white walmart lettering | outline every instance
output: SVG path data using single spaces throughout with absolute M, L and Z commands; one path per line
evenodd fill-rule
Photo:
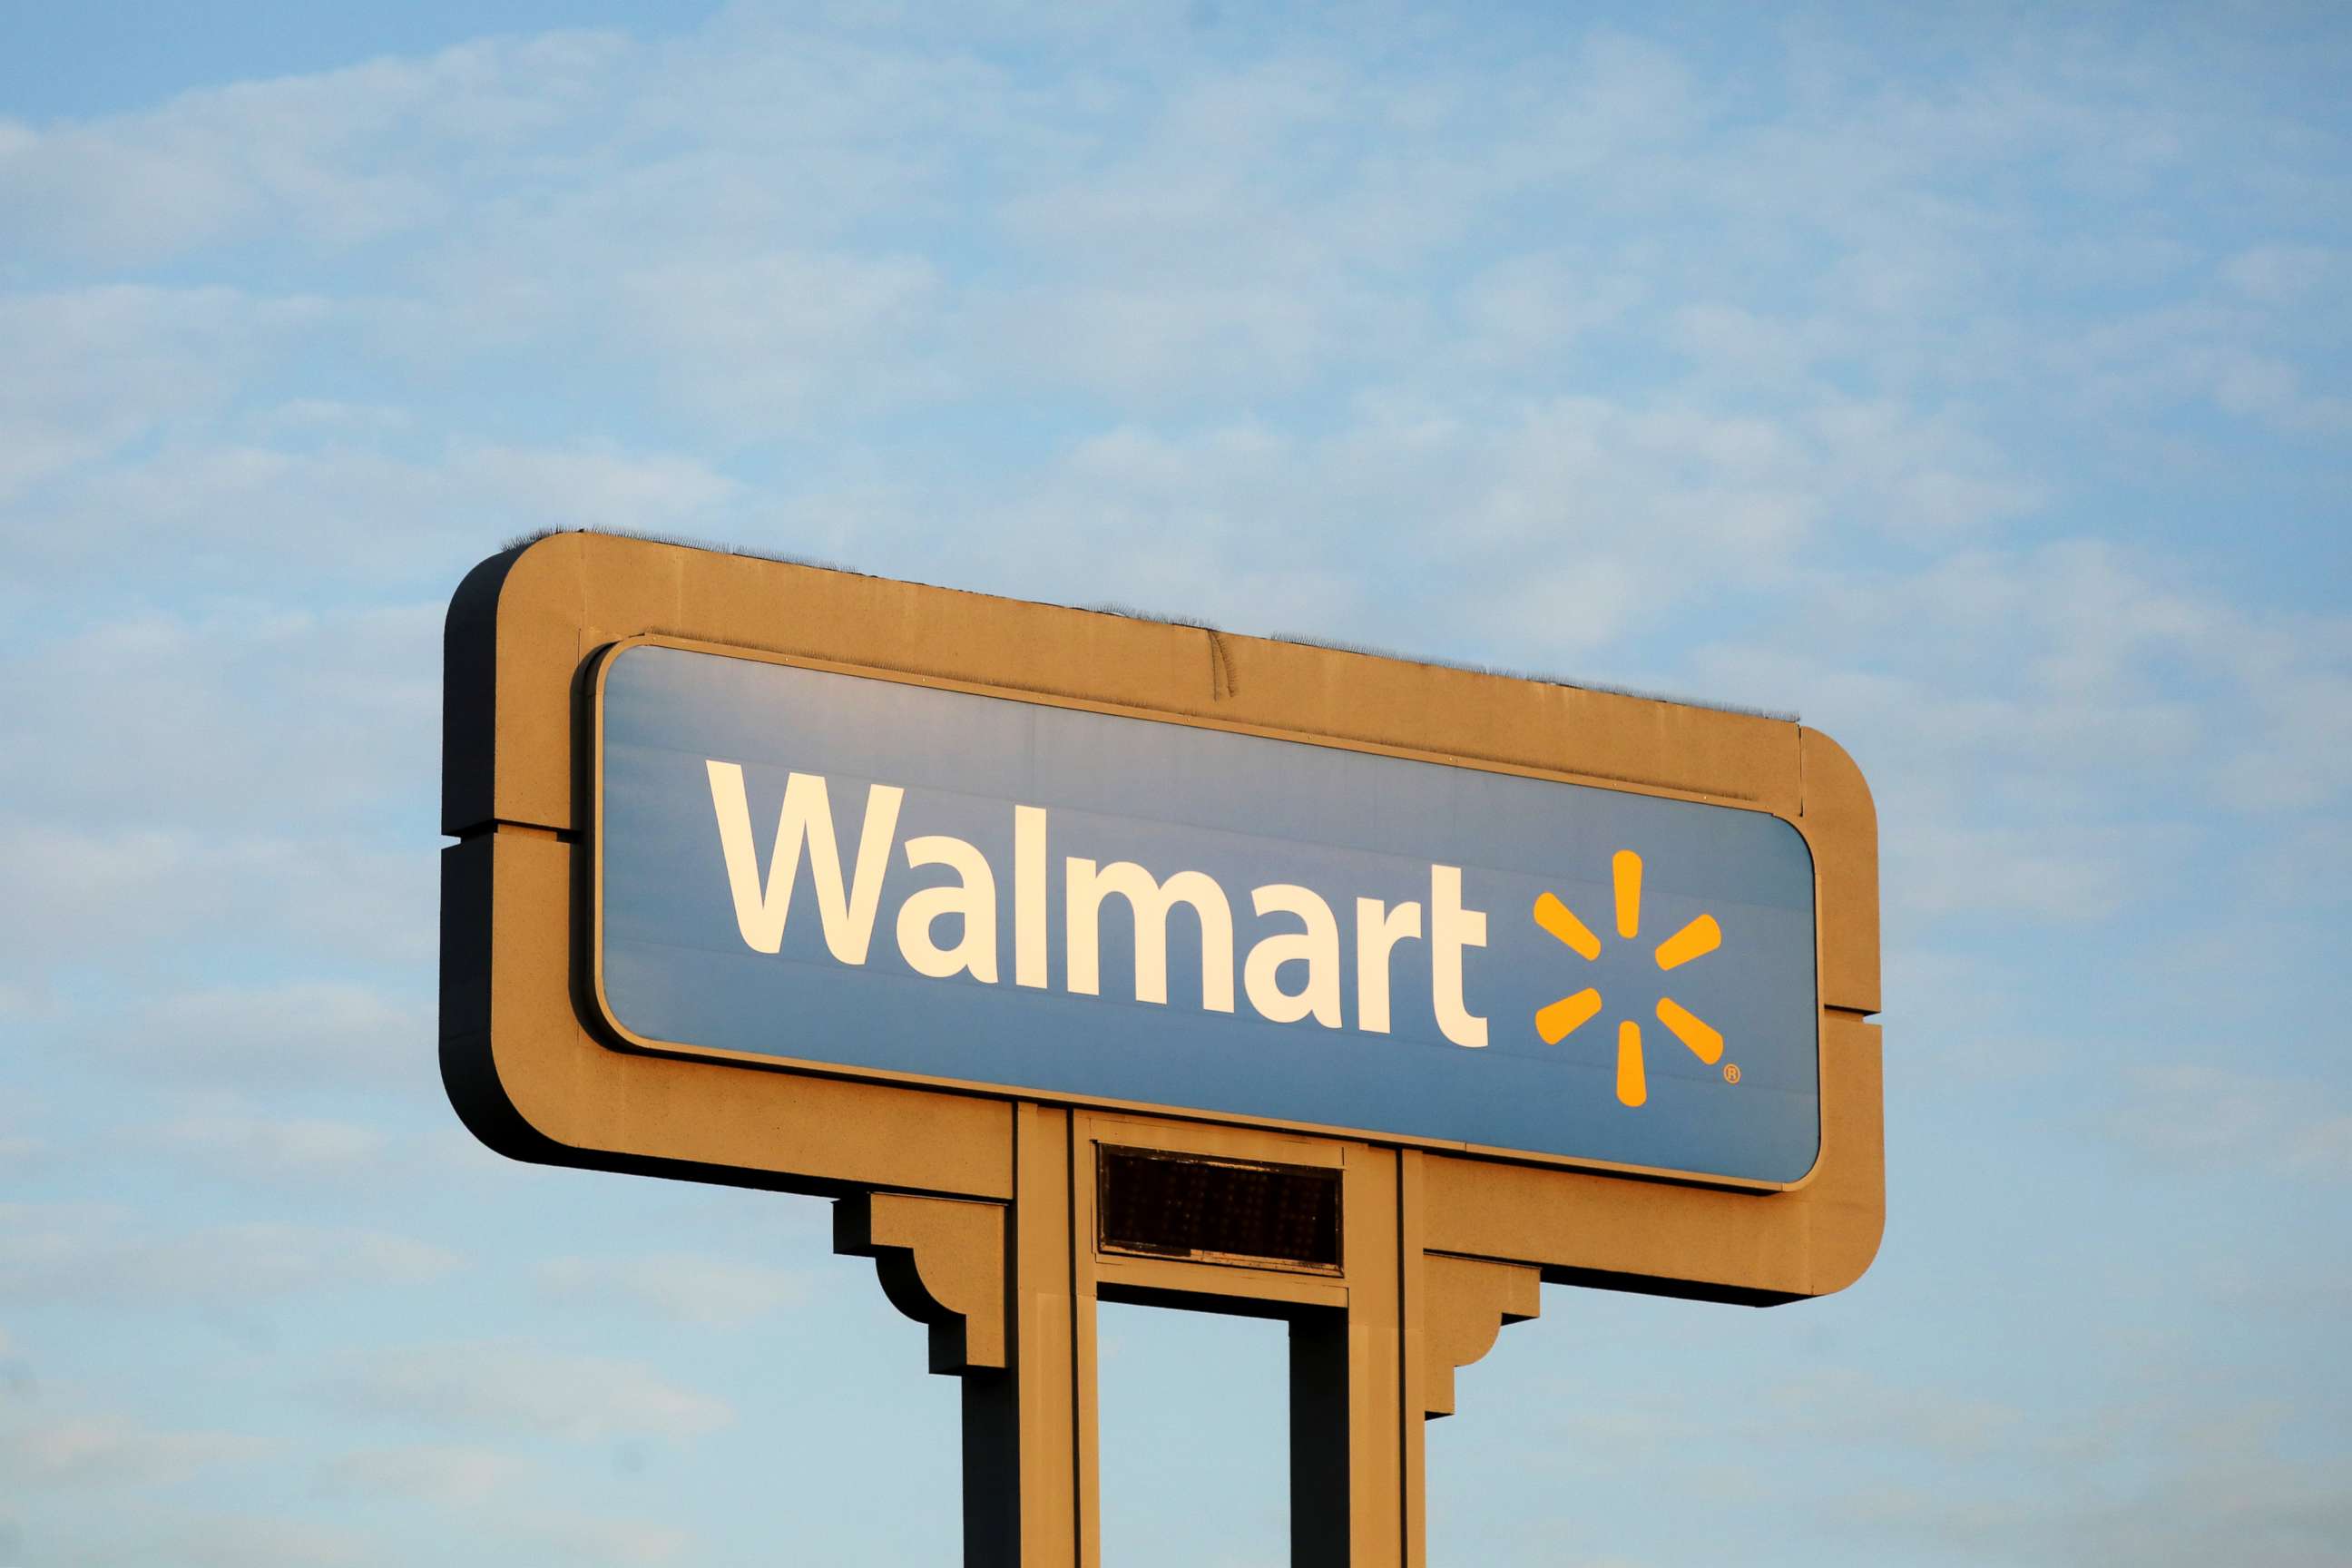
M 801 861 L 806 857 L 824 944 L 840 963 L 866 963 L 905 794 L 898 786 L 869 784 L 852 872 L 845 880 L 826 779 L 795 771 L 788 776 L 770 862 L 763 876 L 754 844 L 743 772 L 737 763 L 706 761 L 718 835 L 740 936 L 755 952 L 780 952 Z M 1128 901 L 1134 929 L 1134 1001 L 1169 1005 L 1168 929 L 1181 903 L 1201 931 L 1200 1007 L 1208 1012 L 1235 1012 L 1234 916 L 1224 889 L 1207 872 L 1185 869 L 1159 878 L 1138 863 L 1069 856 L 1064 860 L 1064 986 L 1073 995 L 1100 994 L 1102 904 L 1114 895 Z M 908 868 L 944 867 L 955 880 L 910 892 L 898 908 L 895 935 L 901 956 L 916 973 L 935 979 L 964 974 L 991 984 L 999 983 L 997 874 L 978 847 L 951 836 L 908 837 L 902 849 Z M 1241 989 L 1255 1014 L 1270 1021 L 1343 1028 L 1341 939 L 1338 916 L 1324 897 L 1298 884 L 1271 883 L 1250 889 L 1251 913 L 1297 926 L 1260 934 L 1241 963 Z M 1487 1020 L 1467 1010 L 1463 952 L 1486 945 L 1486 912 L 1464 906 L 1460 868 L 1431 866 L 1428 938 L 1433 1010 L 1444 1037 L 1465 1048 L 1487 1045 Z M 1023 988 L 1049 989 L 1049 813 L 1042 807 L 1013 806 L 1013 980 Z M 1423 904 L 1355 899 L 1355 1027 L 1372 1034 L 1391 1032 L 1391 977 L 1398 946 L 1423 939 Z

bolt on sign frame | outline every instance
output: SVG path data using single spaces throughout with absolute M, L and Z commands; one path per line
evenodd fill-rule
M 836 1251 L 873 1258 L 888 1300 L 929 1327 L 930 1371 L 961 1378 L 967 1563 L 1097 1566 L 1094 1302 L 1144 1302 L 1276 1318 L 1289 1322 L 1293 1563 L 1416 1565 L 1423 1561 L 1423 1420 L 1453 1413 L 1454 1373 L 1536 1311 L 1540 1280 L 1765 1306 L 1831 1293 L 1860 1278 L 1879 1245 L 1884 1202 L 1876 829 L 1869 790 L 1835 742 L 1794 722 L 614 536 L 566 532 L 486 560 L 457 590 L 446 631 L 441 1066 L 453 1107 L 483 1142 L 513 1158 L 833 1196 Z M 1154 995 L 1137 900 L 1133 968 L 1085 981 L 1070 902 L 1059 992 L 1045 958 L 1044 806 L 1010 812 L 1012 960 L 996 973 L 994 902 L 928 924 L 891 864 L 894 813 L 1003 805 L 1085 774 L 1053 802 L 1056 848 L 1136 842 L 1213 861 L 1162 937 Z M 1412 900 L 1357 900 L 1352 994 L 1290 990 L 1314 943 L 1251 951 L 1246 1014 L 1210 940 L 1212 903 L 1255 933 L 1328 906 L 1295 884 L 1234 884 L 1259 874 L 1392 879 L 1399 858 L 1360 849 L 1402 822 L 1421 832 Z M 1528 891 L 1481 833 L 1544 832 L 1561 816 L 1654 833 L 1649 877 L 1630 847 L 1575 886 L 1465 914 L 1465 888 Z M 1612 881 L 1618 938 L 1640 938 L 1683 1001 L 1660 995 L 1649 1054 L 1627 1006 L 1601 1010 L 1633 969 L 1600 963 Z M 1497 1035 L 1462 1001 L 1465 949 L 1492 973 L 1526 942 L 1548 956 L 1532 1012 L 1486 1001 Z M 974 838 L 908 837 L 904 868 L 965 856 L 962 889 L 992 885 Z M 885 873 L 899 878 L 899 967 L 865 965 Z M 781 752 L 730 762 L 695 726 L 705 709 Z M 1097 878 L 1096 934 L 1117 938 L 1098 894 L 1132 866 L 1069 858 L 1064 881 Z M 1754 875 L 1677 903 L 1711 854 Z M 832 756 L 833 800 L 789 766 L 803 744 Z M 1101 803 L 1164 796 L 1176 774 L 1192 793 L 1143 821 Z M 1428 949 L 1428 989 L 1410 963 L 1395 1001 L 1371 967 Z M 1191 1069 L 1213 1061 L 1358 1063 L 1353 1071 Z M 1268 812 L 1314 841 L 1307 848 L 1246 830 Z M 680 913 L 686 865 L 717 895 Z M 762 879 L 761 826 L 781 795 L 784 811 Z M 885 767 L 931 771 L 929 793 L 891 784 Z M 699 920 L 719 933 L 700 949 L 675 931 Z

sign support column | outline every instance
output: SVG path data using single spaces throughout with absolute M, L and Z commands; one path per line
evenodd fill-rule
M 1074 1188 L 1080 1176 L 1068 1111 L 1023 1102 L 1014 1113 L 1014 1200 L 1011 1229 L 1013 1255 L 1009 1303 L 1015 1328 L 1009 1392 L 966 1395 L 965 1440 L 968 1456 L 977 1447 L 993 1447 L 982 1467 L 998 1468 L 1010 1457 L 1014 1475 L 987 1478 L 997 1495 L 975 1497 L 966 1482 L 967 1563 L 991 1567 L 1044 1563 L 1096 1568 L 1100 1562 L 1097 1473 L 1096 1319 L 1090 1249 L 1074 1219 Z M 1003 1518 L 1007 1491 L 1017 1500 L 1017 1513 Z
M 930 1327 L 930 1371 L 962 1377 L 964 1561 L 972 1568 L 1100 1568 L 1095 1308 L 1105 1277 L 1096 1238 L 1097 1127 L 1066 1110 L 1024 1102 L 1013 1118 L 1014 1195 L 1008 1205 L 877 1192 L 844 1197 L 836 1207 L 836 1251 L 874 1258 L 891 1302 Z M 1528 1265 L 1426 1252 L 1422 1246 L 1422 1153 L 1358 1145 L 1346 1157 L 1346 1266 L 1337 1279 L 1309 1280 L 1276 1270 L 1119 1256 L 1110 1282 L 1119 1300 L 1281 1319 L 1289 1324 L 1291 1561 L 1298 1568 L 1422 1568 L 1425 1561 L 1425 1420 L 1453 1412 L 1454 1369 L 1484 1356 L 1503 1325 L 1536 1316 L 1538 1270 Z M 1234 1138 L 1166 1127 L 1171 1143 Z M 1142 1128 L 1125 1121 L 1117 1136 L 1133 1140 Z

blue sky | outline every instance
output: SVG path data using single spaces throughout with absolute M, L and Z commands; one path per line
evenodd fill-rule
M 565 524 L 667 531 L 1024 597 L 1144 609 L 1801 712 L 1853 751 L 1876 785 L 1884 832 L 1890 1224 L 1876 1268 L 1843 1296 L 1763 1312 L 1548 1288 L 1539 1321 L 1508 1330 L 1431 1436 L 1432 1561 L 1540 1564 L 2338 1563 L 2352 1556 L 2352 1088 L 2343 947 L 2352 873 L 2352 218 L 2351 27 L 2328 5 L 1798 8 L 662 7 L 549 3 L 498 7 L 12 6 L 0 20 L 0 1564 L 951 1562 L 955 1396 L 860 1263 L 829 1257 L 823 1204 L 502 1163 L 457 1128 L 432 1068 L 439 615 L 463 570 L 514 533 Z M 1106 1308 L 1106 1563 L 1267 1564 L 1284 1560 L 1279 1335 L 1267 1325 Z

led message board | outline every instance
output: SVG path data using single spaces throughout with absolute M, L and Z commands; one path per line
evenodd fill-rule
M 1766 1185 L 1794 1184 L 1812 1169 L 1821 1140 L 1813 865 L 1801 833 L 1770 813 L 1581 785 L 1542 777 L 831 670 L 731 650 L 634 640 L 606 652 L 593 674 L 595 984 L 604 1022 L 630 1045 L 879 1074 L 1083 1103 L 1152 1108 Z

